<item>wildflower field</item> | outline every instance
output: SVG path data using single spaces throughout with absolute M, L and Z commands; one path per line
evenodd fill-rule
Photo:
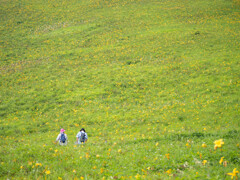
M 232 0 L 94 0 L 0 0 L 0 118 L 0 179 L 152 179 L 237 179 L 240 168 L 240 111 L 239 107 L 240 93 L 240 0 Z M 68 139 L 68 146 L 60 146 L 54 143 L 61 128 L 65 128 Z M 89 138 L 87 143 L 80 145 L 75 144 L 77 134 L 82 127 L 86 129 Z

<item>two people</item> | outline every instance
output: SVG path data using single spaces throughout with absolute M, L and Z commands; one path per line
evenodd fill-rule
M 88 137 L 86 132 L 84 128 L 83 128 L 77 133 L 76 138 L 76 144 L 82 144 L 86 142 L 87 142 Z M 67 139 L 67 134 L 65 134 L 65 130 L 63 129 L 61 129 L 59 135 L 57 137 L 56 142 L 59 142 L 59 145 L 67 145 L 68 137 Z

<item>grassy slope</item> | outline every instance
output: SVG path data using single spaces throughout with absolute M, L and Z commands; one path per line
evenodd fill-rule
M 98 179 L 104 177 L 147 178 L 152 179 L 160 177 L 165 178 L 169 177 L 167 170 L 172 169 L 170 176 L 207 179 L 224 179 L 227 173 L 239 167 L 239 115 L 239 2 L 222 0 L 210 1 L 165 1 L 79 1 L 75 0 L 41 1 L 5 1 L 1 0 L 1 69 L 0 133 L 1 137 L 0 176 L 4 178 L 11 177 L 16 178 L 25 177 L 32 178 L 49 176 L 53 178 L 60 177 L 65 178 L 84 177 L 90 179 Z M 76 134 L 81 127 L 85 127 L 89 135 L 89 142 L 83 147 L 75 147 L 74 143 Z M 69 138 L 69 147 L 59 147 L 52 143 L 55 139 L 61 127 L 65 128 Z M 224 139 L 225 144 L 223 150 L 213 151 L 213 142 L 218 139 Z M 218 163 L 223 155 L 228 162 L 227 168 Z M 201 165 L 202 160 L 208 160 L 206 166 Z M 33 166 L 38 162 L 42 163 L 41 167 Z M 201 147 L 202 143 L 207 143 L 207 148 Z M 170 158 L 165 157 L 169 152 Z M 48 176 L 46 170 L 51 172 Z

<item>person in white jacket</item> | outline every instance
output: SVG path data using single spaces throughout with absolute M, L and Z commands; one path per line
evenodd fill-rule
M 68 141 L 67 134 L 63 133 L 66 131 L 63 129 L 61 129 L 60 131 L 60 135 L 59 133 L 56 140 L 56 142 L 59 142 L 59 145 L 67 145 L 67 139 Z

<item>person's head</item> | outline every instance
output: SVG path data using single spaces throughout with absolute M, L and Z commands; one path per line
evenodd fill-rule
M 62 129 L 61 128 L 60 133 L 64 133 L 65 131 L 66 130 Z
M 84 131 L 85 133 L 85 129 L 83 128 L 79 131 Z

